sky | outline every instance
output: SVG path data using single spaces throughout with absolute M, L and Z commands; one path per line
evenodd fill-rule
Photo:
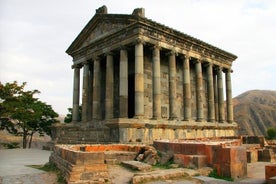
M 60 114 L 67 114 L 67 108 L 72 106 L 73 77 L 72 58 L 65 53 L 66 50 L 95 13 L 96 9 L 106 4 L 109 13 L 131 14 L 135 8 L 145 8 L 145 17 L 151 19 L 234 54 L 238 56 L 237 60 L 233 62 L 232 87 L 234 97 L 246 91 L 255 89 L 268 90 L 276 90 L 276 0 L 270 0 L 111 0 L 23 0 L 0 0 L 0 79 L 1 83 L 16 81 L 20 83 L 27 82 L 26 90 L 38 89 L 41 93 L 37 97 L 42 101 L 52 106 L 54 110 Z

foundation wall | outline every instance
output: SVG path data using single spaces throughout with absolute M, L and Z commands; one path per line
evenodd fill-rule
M 71 124 L 62 124 L 52 128 L 53 142 L 61 144 L 73 144 L 108 143 L 139 143 L 152 144 L 154 140 L 167 139 L 169 140 L 180 139 L 211 138 L 212 137 L 227 137 L 236 136 L 237 124 L 201 122 L 192 122 L 173 120 L 171 121 L 167 120 L 163 120 L 125 119 L 121 118 L 117 119 L 96 122 L 85 124 L 81 123 Z M 99 126 L 98 128 L 91 127 L 91 124 Z
M 140 142 L 148 144 L 152 144 L 154 140 L 167 139 L 169 140 L 182 139 L 211 138 L 212 137 L 227 137 L 236 136 L 237 125 L 235 123 L 231 124 L 227 123 L 221 123 L 199 122 L 192 122 L 173 120 L 150 120 L 128 119 L 115 119 L 113 120 L 105 121 L 105 125 L 110 128 L 110 136 L 111 140 L 122 143 L 135 143 Z
M 141 149 L 145 148 L 145 145 L 131 145 L 110 144 L 106 145 L 56 145 L 50 157 L 50 162 L 55 164 L 59 168 L 66 179 L 67 183 L 104 183 L 110 181 L 110 180 L 107 168 L 107 163 L 114 163 L 118 164 L 123 161 L 134 160 L 137 155 Z

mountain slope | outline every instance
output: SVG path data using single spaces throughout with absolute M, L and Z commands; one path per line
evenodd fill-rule
M 234 107 L 234 118 L 240 127 L 239 134 L 246 135 L 266 135 L 267 128 L 272 127 L 276 127 L 276 91 L 260 90 L 251 90 L 253 91 L 248 91 L 238 96 L 233 99 Z

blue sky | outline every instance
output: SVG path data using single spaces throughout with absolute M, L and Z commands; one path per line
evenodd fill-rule
M 233 64 L 234 73 L 232 74 L 233 96 L 236 96 L 246 91 L 255 89 L 276 90 L 276 64 L 275 60 L 276 48 L 276 1 L 272 0 L 181 0 L 158 0 L 114 0 L 110 1 L 90 0 L 77 1 L 73 0 L 49 0 L 45 1 L 29 0 L 0 0 L 0 81 L 4 83 L 14 81 L 22 82 L 26 80 L 28 89 L 37 89 L 42 92 L 38 97 L 43 101 L 53 106 L 54 110 L 61 114 L 67 114 L 67 108 L 72 105 L 72 90 L 73 71 L 71 67 L 72 59 L 64 52 L 94 14 L 96 9 L 103 5 L 107 5 L 109 13 L 116 13 L 131 14 L 134 9 L 140 7 L 145 8 L 146 17 L 211 44 L 239 56 Z

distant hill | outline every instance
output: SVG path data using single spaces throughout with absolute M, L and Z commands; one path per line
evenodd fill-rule
M 276 127 L 276 91 L 260 90 L 251 90 L 253 91 L 248 91 L 238 96 L 233 99 L 234 109 L 234 118 L 240 127 L 239 134 L 244 135 L 266 135 L 267 128 L 272 127 Z

